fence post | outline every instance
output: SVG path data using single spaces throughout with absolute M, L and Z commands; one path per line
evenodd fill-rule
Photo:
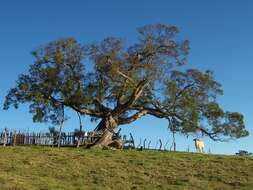
M 159 139 L 160 145 L 159 150 L 161 150 L 162 146 L 162 141 L 163 140 Z
M 6 146 L 8 139 L 8 133 L 7 135 L 8 132 L 6 127 L 4 130 L 4 137 L 3 142 L 4 140 L 3 144 L 4 148 Z
M 132 142 L 133 148 L 135 148 L 135 144 L 134 139 L 131 133 L 130 134 L 130 138 Z
M 13 146 L 16 146 L 16 131 L 14 131 L 14 137 L 13 142 Z
M 150 149 L 151 139 L 148 144 L 148 149 Z
M 140 148 L 142 143 L 142 139 L 140 137 L 140 141 L 137 147 L 138 148 Z
M 168 139 L 164 146 L 164 150 L 166 150 L 166 146 L 168 145 L 169 141 Z
M 146 143 L 147 139 L 145 137 L 143 144 L 143 149 L 147 148 L 146 147 Z

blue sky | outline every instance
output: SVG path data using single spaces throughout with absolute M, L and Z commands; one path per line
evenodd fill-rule
M 64 37 L 74 37 L 83 42 L 90 42 L 102 40 L 105 36 L 116 36 L 125 38 L 130 43 L 136 38 L 136 27 L 154 23 L 164 23 L 177 25 L 181 31 L 180 36 L 191 41 L 191 50 L 188 59 L 188 67 L 214 70 L 216 79 L 224 86 L 224 96 L 220 97 L 219 101 L 225 110 L 238 111 L 244 113 L 246 126 L 251 133 L 249 137 L 227 143 L 216 143 L 205 138 L 206 150 L 210 149 L 212 153 L 227 154 L 233 154 L 240 149 L 245 149 L 253 153 L 253 103 L 252 99 L 253 95 L 252 85 L 253 81 L 252 73 L 253 67 L 252 61 L 253 51 L 252 45 L 253 41 L 253 1 L 247 0 L 191 0 L 180 0 L 176 1 L 168 0 L 147 0 L 131 1 L 109 0 L 105 1 L 93 0 L 53 0 L 34 1 L 30 0 L 19 1 L 9 0 L 0 0 L 0 7 L 0 100 L 1 106 L 9 88 L 13 86 L 19 74 L 27 71 L 29 65 L 33 63 L 33 59 L 30 53 L 33 49 L 52 40 Z M 167 122 L 150 117 L 145 117 L 131 125 L 122 127 L 124 133 L 132 132 L 137 140 L 146 138 L 151 139 L 153 147 L 158 139 L 171 142 L 171 134 L 166 130 Z M 25 104 L 17 110 L 11 109 L 7 111 L 0 110 L 0 131 L 6 126 L 11 129 L 24 131 L 28 130 L 44 131 L 48 128 L 48 124 L 34 124 Z M 192 138 L 177 136 L 178 150 L 185 151 L 190 145 L 190 151 L 194 150 Z M 70 114 L 71 118 L 66 124 L 65 130 L 70 130 L 78 127 L 77 116 Z M 86 129 L 90 130 L 96 125 L 89 122 L 88 118 L 83 118 Z

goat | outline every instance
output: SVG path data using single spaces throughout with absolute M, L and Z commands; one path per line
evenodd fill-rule
M 197 152 L 204 153 L 204 142 L 201 140 L 197 138 L 193 139 L 194 142 L 195 140 L 195 145 Z

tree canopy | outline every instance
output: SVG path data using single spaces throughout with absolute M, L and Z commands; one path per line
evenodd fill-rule
M 8 109 L 12 104 L 16 109 L 20 103 L 29 103 L 34 122 L 46 122 L 50 121 L 56 124 L 62 120 L 62 108 L 69 108 L 83 115 L 88 115 L 94 120 L 100 120 L 95 131 L 102 131 L 104 135 L 97 144 L 108 145 L 114 132 L 118 126 L 131 123 L 145 115 L 151 115 L 158 118 L 164 118 L 168 120 L 171 129 L 186 135 L 200 133 L 209 137 L 214 140 L 223 140 L 247 136 L 248 132 L 245 128 L 242 113 L 223 111 L 217 101 L 217 96 L 223 94 L 222 87 L 214 78 L 212 71 L 201 72 L 197 69 L 185 69 L 187 55 L 189 51 L 189 41 L 177 39 L 179 31 L 176 26 L 161 24 L 155 24 L 138 28 L 138 39 L 131 45 L 127 47 L 121 38 L 108 37 L 98 43 L 80 44 L 73 38 L 66 38 L 51 42 L 34 50 L 32 53 L 35 59 L 34 63 L 29 67 L 28 73 L 20 75 L 14 88 L 11 88 L 6 97 L 3 109 Z

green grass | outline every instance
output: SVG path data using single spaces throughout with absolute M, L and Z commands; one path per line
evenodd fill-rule
M 253 159 L 251 158 L 233 156 L 207 155 L 188 153 L 179 153 L 151 151 L 117 150 L 91 150 L 63 148 L 62 149 L 41 147 L 0 147 L 0 190 L 96 190 L 100 189 L 105 190 L 109 190 L 113 189 L 118 190 L 159 190 L 189 190 L 209 190 L 213 189 L 218 190 L 253 190 Z

